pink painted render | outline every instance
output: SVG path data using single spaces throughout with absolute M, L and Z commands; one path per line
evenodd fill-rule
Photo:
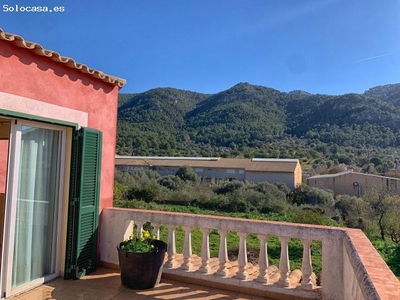
M 7 170 L 8 156 L 8 140 L 0 140 L 0 194 L 5 193 L 6 183 Z
M 117 102 L 119 87 L 96 78 L 88 74 L 83 73 L 77 69 L 69 67 L 59 62 L 54 61 L 50 58 L 38 55 L 31 50 L 19 47 L 12 43 L 0 40 L 0 91 L 80 111 L 88 112 L 88 127 L 94 128 L 103 132 L 102 164 L 100 200 L 100 213 L 104 207 L 111 207 L 113 199 L 114 165 L 116 137 Z M 52 117 L 57 120 L 57 114 Z

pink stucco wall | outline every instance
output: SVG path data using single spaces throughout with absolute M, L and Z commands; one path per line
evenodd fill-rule
M 37 55 L 32 51 L 14 46 L 11 42 L 0 41 L 0 91 L 41 101 L 86 112 L 88 113 L 88 127 L 95 128 L 103 132 L 103 142 L 100 205 L 100 213 L 104 207 L 111 207 L 113 198 L 114 166 L 116 135 L 117 101 L 119 88 L 103 81 L 45 57 Z
M 0 140 L 0 194 L 5 193 L 6 183 L 7 168 L 8 156 L 8 140 Z

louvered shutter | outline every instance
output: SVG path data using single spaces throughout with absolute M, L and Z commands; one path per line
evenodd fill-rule
M 95 270 L 97 263 L 97 242 L 98 220 L 98 213 L 100 186 L 101 154 L 102 140 L 102 135 L 100 131 L 88 128 L 82 128 L 78 131 L 73 143 L 73 153 L 71 171 L 70 202 L 68 220 L 67 248 L 66 255 L 66 267 L 65 278 L 68 279 L 72 278 L 77 279 Z

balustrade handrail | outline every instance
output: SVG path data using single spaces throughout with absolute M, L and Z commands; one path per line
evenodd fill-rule
M 123 218 L 161 224 L 165 224 L 179 226 L 188 226 L 201 228 L 218 229 L 226 229 L 235 232 L 243 232 L 255 234 L 264 234 L 303 239 L 311 239 L 317 241 L 322 241 L 328 239 L 342 239 L 346 229 L 338 227 L 325 226 L 282 222 L 249 219 L 217 216 L 182 213 L 159 211 L 154 211 L 135 209 L 113 208 L 106 208 L 108 209 L 118 211 Z

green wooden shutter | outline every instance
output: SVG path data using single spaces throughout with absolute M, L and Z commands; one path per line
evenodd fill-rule
M 66 255 L 66 267 L 65 278 L 68 279 L 72 278 L 77 279 L 95 270 L 97 265 L 97 242 L 98 220 L 98 213 L 100 186 L 101 154 L 102 140 L 102 135 L 100 131 L 88 128 L 81 128 L 74 139 L 73 146 L 73 153 L 71 169 L 70 202 L 68 220 L 67 248 Z
M 75 130 L 72 143 L 71 156 L 70 181 L 69 198 L 68 219 L 67 236 L 66 247 L 65 270 L 64 279 L 71 279 L 75 277 L 76 261 L 76 232 L 77 228 L 76 219 L 78 211 L 78 201 L 77 197 L 78 193 L 77 182 L 77 176 L 78 178 L 77 170 L 79 169 L 78 162 L 78 143 L 80 132 Z

